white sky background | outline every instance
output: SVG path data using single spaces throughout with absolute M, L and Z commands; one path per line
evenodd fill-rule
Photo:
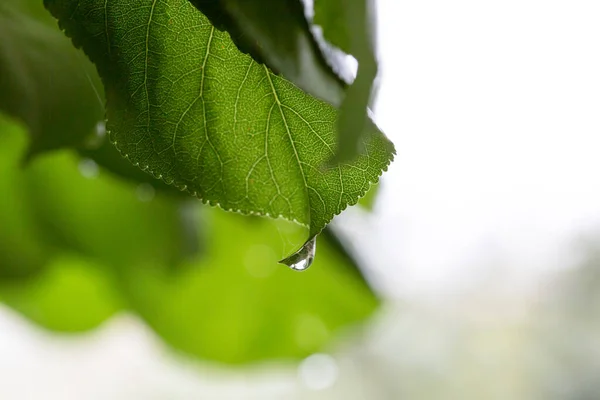
M 366 217 L 350 210 L 337 221 L 351 232 L 362 255 L 375 272 L 374 277 L 390 297 L 433 298 L 464 289 L 478 280 L 491 279 L 513 291 L 522 282 L 535 283 L 543 272 L 570 264 L 569 247 L 577 236 L 600 226 L 600 74 L 600 1 L 480 0 L 380 0 L 379 5 L 382 82 L 376 107 L 376 121 L 395 143 L 399 154 L 386 176 L 374 216 Z M 176 398 L 283 398 L 281 394 L 297 393 L 298 398 L 332 398 L 299 392 L 293 369 L 280 379 L 273 378 L 269 384 L 251 375 L 223 376 L 188 368 L 166 357 L 162 346 L 138 323 L 126 318 L 111 322 L 105 329 L 72 342 L 45 334 L 4 308 L 0 311 L 0 376 L 6 381 L 0 388 L 2 399 L 36 398 L 59 399 Z M 391 339 L 380 346 L 385 357 L 394 357 L 392 349 L 409 349 L 392 329 L 385 329 Z M 382 314 L 383 326 L 392 326 L 406 313 L 393 311 Z M 364 384 L 342 365 L 339 379 Z M 380 337 L 374 336 L 372 346 L 378 346 Z M 427 328 L 429 335 L 440 330 Z
M 384 179 L 383 192 L 378 204 L 375 221 L 370 221 L 367 232 L 353 231 L 357 245 L 365 248 L 365 255 L 390 294 L 399 296 L 453 290 L 479 273 L 478 269 L 497 265 L 520 278 L 536 278 L 539 272 L 569 264 L 569 251 L 576 236 L 600 225 L 600 46 L 600 3 L 596 1 L 532 1 L 430 0 L 408 1 L 386 0 L 378 2 L 380 55 L 382 77 L 375 119 L 396 145 L 398 156 Z

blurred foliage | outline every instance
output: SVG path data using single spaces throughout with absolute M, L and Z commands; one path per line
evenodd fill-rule
M 355 262 L 331 236 L 323 235 L 318 242 L 319 253 L 313 269 L 300 274 L 277 264 L 277 259 L 301 243 L 306 230 L 286 221 L 236 215 L 158 192 L 152 197 L 140 193 L 140 184 L 114 176 L 73 152 L 65 150 L 37 157 L 25 165 L 21 162 L 27 143 L 23 128 L 3 117 L 0 121 L 0 185 L 4 196 L 0 197 L 0 300 L 46 328 L 69 332 L 93 328 L 121 309 L 126 308 L 138 314 L 173 347 L 197 356 L 226 363 L 240 363 L 276 358 L 299 358 L 320 350 L 343 328 L 359 322 L 376 310 L 378 300 L 357 270 Z M 194 239 L 205 251 L 192 256 L 185 244 Z M 191 223 L 207 234 L 199 236 L 185 227 Z
M 547 302 L 542 304 L 539 320 L 535 327 L 539 338 L 532 347 L 536 350 L 544 367 L 537 370 L 534 379 L 542 388 L 541 399 L 600 399 L 600 382 L 598 378 L 600 371 L 599 356 L 600 352 L 600 236 L 597 231 L 588 237 L 587 234 L 579 244 L 579 252 L 584 254 L 572 268 L 560 271 L 551 284 L 551 295 Z
M 379 302 L 362 280 L 352 273 L 348 258 L 323 237 L 318 241 L 319 255 L 313 268 L 303 273 L 297 273 L 276 263 L 286 249 L 282 247 L 282 230 L 287 238 L 295 230 L 297 239 L 301 241 L 303 231 L 282 220 L 275 221 L 259 218 L 249 218 L 213 209 L 203 209 L 210 234 L 206 253 L 196 261 L 188 264 L 181 274 L 170 276 L 159 270 L 139 269 L 131 271 L 129 292 L 131 302 L 146 320 L 168 341 L 178 348 L 200 356 L 225 362 L 237 363 L 267 358 L 293 358 L 305 356 L 322 348 L 338 329 L 367 317 Z
M 0 119 L 0 258 L 0 276 L 3 278 L 27 276 L 40 270 L 47 261 L 47 254 L 50 249 L 43 243 L 41 230 L 34 220 L 29 208 L 29 200 L 26 192 L 22 184 L 22 177 L 18 168 L 27 143 L 25 136 L 20 134 L 17 127 L 9 125 L 6 120 Z
M 8 243 L 3 247 L 12 253 L 12 262 L 0 261 L 0 269 L 5 275 L 16 274 L 22 270 L 21 265 L 32 265 L 33 261 L 22 262 L 21 258 L 30 259 L 32 254 L 37 256 L 35 263 L 36 268 L 48 261 L 53 254 L 63 249 L 73 250 L 115 266 L 172 264 L 180 261 L 183 241 L 179 216 L 180 203 L 161 197 L 152 202 L 141 202 L 138 198 L 134 187 L 105 174 L 95 177 L 99 172 L 96 165 L 88 160 L 81 160 L 71 152 L 57 152 L 35 158 L 26 166 L 21 163 L 25 143 L 23 130 L 6 120 L 0 120 L 3 168 L 0 173 L 6 178 L 1 180 L 4 190 L 2 213 L 6 213 L 7 219 L 0 225 Z M 28 246 L 16 255 L 13 250 L 19 248 L 24 241 Z M 13 233 L 28 229 L 18 236 Z
M 0 72 L 0 111 L 3 111 L 25 123 L 31 136 L 29 153 L 33 154 L 51 149 L 80 144 L 93 130 L 95 125 L 103 116 L 102 91 L 100 81 L 91 62 L 73 47 L 72 43 L 56 27 L 56 22 L 52 20 L 44 9 L 41 1 L 25 0 L 21 1 L 9 0 L 0 3 Z
M 378 63 L 375 53 L 376 49 L 374 7 L 374 0 L 314 0 L 314 21 L 321 29 L 325 39 L 345 52 L 352 55 L 358 62 L 358 69 L 356 79 L 349 87 L 340 108 L 340 116 L 338 120 L 338 147 L 333 161 L 340 162 L 348 162 L 365 151 L 363 142 L 368 126 L 368 111 L 373 93 L 376 89 L 375 81 L 378 71 Z
M 244 217 L 205 206 L 130 164 L 107 139 L 102 120 L 104 97 L 97 73 L 85 57 L 66 39 L 38 0 L 13 0 L 0 4 L 0 34 L 4 40 L 0 44 L 0 301 L 47 329 L 63 332 L 81 332 L 97 327 L 113 315 L 126 310 L 139 315 L 174 348 L 205 359 L 234 364 L 270 359 L 291 359 L 304 357 L 324 347 L 341 331 L 369 317 L 380 303 L 363 277 L 358 264 L 331 230 L 319 237 L 316 266 L 302 275 L 277 264 L 277 260 L 302 244 L 307 230 L 289 222 L 256 217 Z
M 117 291 L 107 267 L 97 264 L 80 256 L 65 253 L 56 257 L 49 262 L 44 271 L 27 280 L 17 281 L 0 281 L 0 301 L 4 302 L 33 321 L 49 329 L 66 332 L 74 332 L 85 331 L 96 327 L 116 312 L 123 308 L 123 303 Z
M 263 0 L 259 1 L 235 0 L 208 1 L 204 0 L 189 0 L 192 4 L 208 17 L 212 24 L 218 29 L 227 31 L 238 48 L 243 52 L 252 56 L 257 62 L 267 64 L 275 73 L 280 74 L 305 91 L 336 106 L 340 104 L 344 94 L 345 84 L 332 69 L 333 60 L 328 59 L 327 53 L 323 53 L 322 48 L 313 35 L 310 24 L 305 15 L 305 5 L 302 0 Z

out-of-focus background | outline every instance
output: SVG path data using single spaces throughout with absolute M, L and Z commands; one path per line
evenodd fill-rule
M 67 243 L 82 251 L 56 252 L 50 267 L 31 281 L 6 270 L 0 289 L 0 399 L 600 399 L 600 253 L 600 73 L 600 4 L 593 1 L 402 1 L 380 0 L 378 6 L 381 82 L 374 118 L 396 145 L 398 155 L 380 185 L 372 209 L 354 207 L 335 219 L 333 229 L 345 247 L 325 237 L 313 268 L 301 274 L 279 268 L 274 246 L 289 252 L 295 245 L 293 227 L 186 206 L 175 209 L 149 185 L 123 183 L 90 159 L 66 153 L 45 156 L 24 171 L 8 175 L 16 162 L 8 156 L 24 145 L 21 126 L 3 120 L 8 135 L 0 136 L 1 210 L 12 210 L 0 230 L 4 252 L 15 257 L 24 253 L 34 272 L 40 250 L 31 236 L 52 233 L 58 242 L 47 245 L 54 250 Z M 115 248 L 115 258 L 135 267 L 106 272 L 111 256 L 98 256 L 103 243 L 111 246 L 132 236 L 153 244 L 141 260 L 134 246 Z M 178 260 L 176 271 L 165 271 L 156 266 L 201 243 L 220 249 L 199 261 Z M 204 225 L 191 244 L 173 234 L 164 237 L 150 233 L 158 229 L 182 230 L 170 225 L 175 221 Z M 32 232 L 18 213 L 24 198 L 41 204 L 33 214 L 44 221 L 42 232 Z M 142 226 L 99 227 L 91 225 L 116 216 Z M 86 242 L 87 229 L 99 232 Z

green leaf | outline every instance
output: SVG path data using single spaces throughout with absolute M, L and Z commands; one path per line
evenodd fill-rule
M 43 1 L 35 0 L 4 0 L 3 3 L 12 7 L 28 17 L 33 19 L 49 27 L 56 28 L 58 31 L 58 27 L 56 21 L 49 12 L 45 9 L 43 5 Z
M 159 196 L 149 199 L 141 199 L 137 186 L 120 181 L 98 169 L 90 160 L 80 159 L 73 153 L 61 152 L 35 159 L 22 178 L 31 199 L 41 199 L 30 203 L 37 222 L 44 230 L 49 241 L 59 248 L 65 248 L 96 259 L 107 265 L 117 268 L 133 264 L 149 267 L 176 264 L 189 254 L 184 247 L 185 239 L 181 218 L 181 202 Z
M 101 81 L 94 66 L 82 52 L 73 47 L 72 42 L 59 30 L 56 20 L 44 7 L 41 0 L 11 0 L 0 5 L 0 21 L 9 18 L 9 24 L 0 26 L 0 32 L 4 29 L 11 32 L 3 36 L 4 42 L 0 44 L 0 68 L 8 68 L 0 78 L 0 88 L 5 88 L 0 93 L 0 111 L 8 112 L 14 110 L 10 114 L 26 123 L 35 140 L 31 152 L 75 145 L 84 157 L 90 158 L 112 172 L 135 182 L 152 184 L 158 190 L 181 195 L 181 192 L 135 167 L 120 155 L 111 143 L 104 138 L 103 124 L 99 121 L 104 119 L 104 94 Z M 50 61 L 50 72 L 44 71 L 48 66 Z M 43 64 L 38 61 L 47 57 Z M 46 119 L 51 117 L 50 125 Z
M 26 124 L 33 139 L 30 143 L 29 156 L 41 151 L 79 144 L 85 136 L 92 132 L 97 122 L 103 118 L 104 110 L 98 92 L 99 82 L 93 66 L 64 36 L 58 29 L 47 24 L 47 12 L 43 8 L 41 1 L 8 2 L 2 1 L 0 5 L 0 83 L 0 110 Z
M 322 40 L 319 44 L 313 35 L 312 25 L 306 19 L 303 2 L 299 0 L 267 0 L 259 1 L 237 0 L 189 0 L 206 15 L 217 28 L 228 31 L 238 47 L 259 62 L 263 62 L 299 87 L 341 109 L 338 124 L 338 142 L 336 154 L 331 161 L 336 163 L 353 161 L 358 155 L 365 152 L 363 140 L 367 135 L 367 111 L 377 71 L 377 62 L 374 55 L 373 44 L 374 29 L 370 16 L 370 0 L 316 0 L 316 17 L 328 39 L 346 52 L 354 55 L 359 60 L 359 74 L 345 94 L 346 86 L 333 71 L 342 69 L 335 50 Z
M 351 30 L 346 21 L 345 5 L 352 3 L 357 4 L 365 1 L 363 0 L 314 0 L 314 23 L 320 26 L 326 40 L 339 48 L 346 53 L 351 53 L 352 48 L 351 41 Z
M 332 69 L 312 33 L 308 22 L 305 16 L 304 5 L 301 0 L 263 0 L 259 1 L 237 0 L 190 0 L 218 29 L 227 31 L 240 50 L 251 55 L 256 61 L 265 63 L 276 73 L 282 74 L 284 77 L 311 94 L 334 105 L 339 105 L 342 101 L 345 84 Z
M 374 88 L 374 81 L 376 77 L 378 68 L 374 50 L 375 44 L 375 31 L 374 16 L 372 0 L 315 0 L 315 23 L 320 25 L 326 39 L 346 52 L 351 54 L 358 60 L 358 71 L 357 76 L 353 83 L 348 89 L 340 110 L 340 117 L 338 123 L 338 146 L 334 162 L 347 162 L 355 159 L 357 155 L 364 152 L 364 146 L 363 141 L 369 126 L 367 111 Z
M 0 272 L 0 300 L 42 326 L 54 330 L 74 332 L 93 328 L 125 306 L 140 314 L 162 336 L 175 347 L 196 356 L 231 363 L 303 357 L 326 346 L 340 331 L 371 316 L 379 302 L 363 279 L 355 262 L 327 231 L 319 239 L 320 255 L 317 260 L 320 267 L 299 275 L 276 264 L 277 258 L 302 242 L 305 229 L 289 222 L 258 217 L 245 217 L 206 207 L 197 202 L 184 203 L 184 220 L 198 225 L 210 234 L 198 240 L 206 249 L 200 258 L 181 257 L 181 246 L 185 243 L 180 228 L 180 202 L 158 196 L 149 202 L 138 199 L 135 186 L 116 179 L 100 170 L 86 169 L 94 165 L 67 151 L 56 152 L 35 158 L 22 169 L 18 163 L 27 143 L 24 130 L 16 124 L 0 124 L 0 188 L 5 194 L 0 199 L 0 268 L 13 261 L 9 267 L 17 271 L 23 266 L 20 261 L 40 250 L 40 268 L 27 275 L 27 279 L 8 279 Z M 204 211 L 200 221 L 190 218 L 189 211 L 195 212 Z M 7 260 L 5 250 L 15 252 L 19 257 Z
M 54 259 L 43 272 L 28 280 L 16 282 L 0 282 L 0 300 L 38 324 L 49 329 L 65 332 L 76 332 L 85 331 L 96 327 L 122 308 L 122 301 L 115 289 L 111 274 L 107 273 L 107 268 L 73 255 L 63 255 Z
M 102 85 L 95 68 L 85 55 L 73 47 L 71 42 L 58 28 L 56 21 L 39 0 L 15 0 L 0 4 L 0 21 L 8 19 L 10 23 L 0 26 L 0 33 L 9 32 L 2 36 L 4 40 L 0 45 L 0 99 L 0 111 L 4 111 L 25 123 L 34 138 L 30 149 L 31 153 L 62 147 L 76 146 L 82 155 L 95 161 L 112 172 L 138 183 L 152 184 L 158 190 L 174 194 L 181 194 L 181 192 L 135 167 L 120 155 L 113 145 L 95 132 L 104 116 L 104 95 Z M 50 72 L 44 71 L 50 64 Z M 38 61 L 47 58 L 42 64 Z
M 130 265 L 158 266 L 175 265 L 188 257 L 190 253 L 186 238 L 188 232 L 181 209 L 186 204 L 172 197 L 157 196 L 152 199 L 143 197 L 136 186 L 119 180 L 105 173 L 89 160 L 79 158 L 74 152 L 64 151 L 53 152 L 37 157 L 25 166 L 20 165 L 18 161 L 23 155 L 26 134 L 21 128 L 5 121 L 0 127 L 0 189 L 6 189 L 0 197 L 0 266 L 5 275 L 18 275 L 30 270 L 38 270 L 57 252 L 67 251 L 98 260 L 102 264 L 118 269 Z
M 132 9 L 130 1 L 72 0 L 45 0 L 46 6 L 59 20 L 66 32 L 86 53 L 97 66 L 107 94 L 108 131 L 117 148 L 136 165 L 213 205 L 247 214 L 278 216 L 309 226 L 309 238 L 318 234 L 333 217 L 349 205 L 355 204 L 391 161 L 394 147 L 370 121 L 367 153 L 351 164 L 325 169 L 321 165 L 334 154 L 336 112 L 334 108 L 309 96 L 287 81 L 275 75 L 238 50 L 227 34 L 217 30 L 187 0 L 139 1 Z
M 0 113 L 0 279 L 11 279 L 28 277 L 40 271 L 48 260 L 48 246 L 44 245 L 43 235 L 30 211 L 29 204 L 29 197 L 22 185 L 22 175 L 18 172 L 21 158 L 25 152 L 28 141 L 21 128 Z
M 290 249 L 302 237 L 302 231 L 289 222 L 259 218 L 247 218 L 207 207 L 204 219 L 211 233 L 208 244 L 208 251 L 198 262 L 192 263 L 176 276 L 163 274 L 158 270 L 138 269 L 132 270 L 128 280 L 129 302 L 158 333 L 173 346 L 188 353 L 207 359 L 236 364 L 271 359 L 298 359 L 320 350 L 338 336 L 340 331 L 360 322 L 373 313 L 379 302 L 358 272 L 352 259 L 326 235 L 320 235 L 318 245 L 320 254 L 315 263 L 317 267 L 300 274 L 277 265 L 283 245 Z M 292 236 L 297 241 L 287 242 Z

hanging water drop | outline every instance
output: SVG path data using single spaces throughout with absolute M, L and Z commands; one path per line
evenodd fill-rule
M 307 269 L 312 263 L 313 261 L 313 257 L 308 257 L 305 259 L 300 260 L 296 263 L 290 264 L 289 267 L 294 270 L 299 271 L 303 271 Z
M 292 269 L 298 271 L 303 271 L 309 268 L 313 262 L 315 256 L 316 246 L 316 236 L 313 236 L 296 252 L 288 257 L 279 262 L 288 266 Z

